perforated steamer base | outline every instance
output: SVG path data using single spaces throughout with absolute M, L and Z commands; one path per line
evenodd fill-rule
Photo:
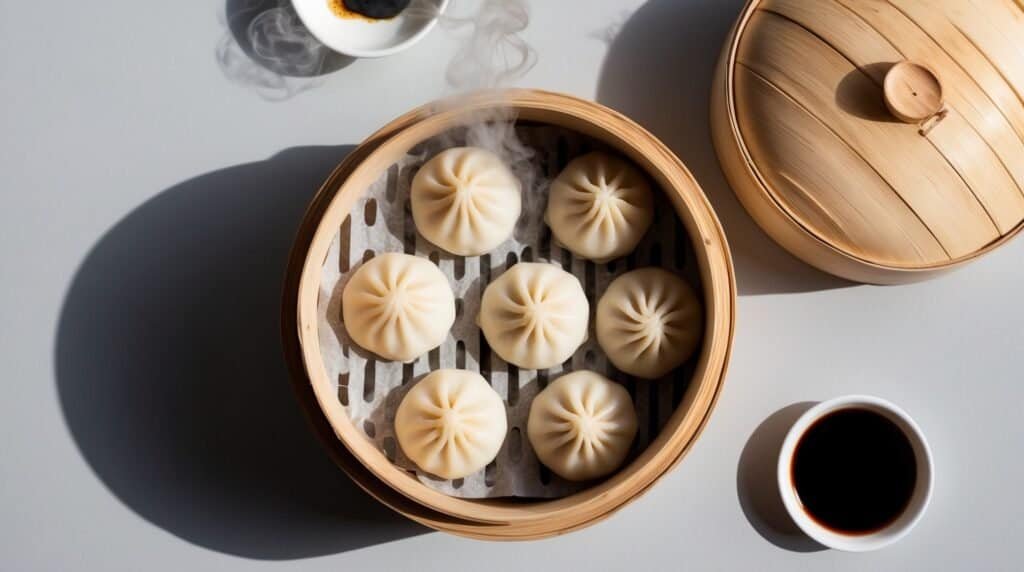
M 551 233 L 542 222 L 548 182 L 573 158 L 594 149 L 607 147 L 569 130 L 536 124 L 519 124 L 517 136 L 536 151 L 543 175 L 534 188 L 525 190 L 524 212 L 513 238 L 490 253 L 477 257 L 459 257 L 447 254 L 418 235 L 407 202 L 412 178 L 423 163 L 448 146 L 466 144 L 466 132 L 457 129 L 419 145 L 383 173 L 357 202 L 341 226 L 324 261 L 319 304 L 320 342 L 327 372 L 336 382 L 337 396 L 355 425 L 393 462 L 413 472 L 416 468 L 396 444 L 393 426 L 395 410 L 409 387 L 425 374 L 443 367 L 479 371 L 505 400 L 509 418 L 509 433 L 498 457 L 486 469 L 464 479 L 443 480 L 418 472 L 419 481 L 446 494 L 466 498 L 512 497 L 557 498 L 585 488 L 589 483 L 571 483 L 551 474 L 537 460 L 526 437 L 526 421 L 532 399 L 549 381 L 566 372 L 583 368 L 599 371 L 628 387 L 641 422 L 633 453 L 641 452 L 657 434 L 681 399 L 693 371 L 694 359 L 660 381 L 637 380 L 616 370 L 608 363 L 593 334 L 593 313 L 600 295 L 615 277 L 631 269 L 651 265 L 666 267 L 683 275 L 699 291 L 700 281 L 690 243 L 680 221 L 655 185 L 659 213 L 652 228 L 634 254 L 606 265 L 580 260 L 551 240 Z M 340 300 L 345 281 L 357 266 L 379 252 L 403 252 L 429 258 L 448 276 L 456 297 L 457 319 L 444 345 L 408 364 L 379 360 L 352 343 L 345 332 Z M 583 285 L 591 305 L 591 333 L 588 340 L 567 363 L 544 371 L 520 370 L 491 352 L 475 322 L 481 294 L 488 283 L 516 262 L 553 261 L 575 275 Z

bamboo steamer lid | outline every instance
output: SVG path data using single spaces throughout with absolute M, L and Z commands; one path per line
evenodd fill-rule
M 1020 231 L 1024 212 L 1024 7 L 1021 0 L 750 0 L 723 51 L 712 92 L 712 128 L 715 145 L 726 176 L 752 217 L 780 244 L 813 266 L 854 281 L 896 283 L 924 278 L 967 262 L 1000 245 Z

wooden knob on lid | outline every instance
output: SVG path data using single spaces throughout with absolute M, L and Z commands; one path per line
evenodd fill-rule
M 936 75 L 924 66 L 908 61 L 904 61 L 893 66 L 887 73 L 884 79 L 884 96 L 887 107 L 894 116 L 907 123 L 920 123 L 940 113 L 943 107 L 942 87 Z

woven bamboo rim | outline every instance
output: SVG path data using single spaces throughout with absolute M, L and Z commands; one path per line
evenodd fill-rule
M 719 392 L 729 356 L 735 316 L 735 283 L 728 249 L 723 232 L 707 200 L 685 167 L 655 138 L 625 117 L 598 105 L 567 96 L 539 91 L 521 90 L 499 94 L 489 93 L 462 100 L 457 108 L 438 112 L 436 105 L 428 105 L 399 118 L 368 139 L 343 162 L 321 190 L 308 212 L 293 251 L 287 278 L 282 324 L 286 350 L 299 384 L 308 383 L 320 411 L 307 411 L 314 420 L 319 412 L 347 453 L 333 446 L 336 461 L 368 492 L 409 517 L 435 528 L 469 536 L 533 538 L 579 528 L 603 518 L 643 492 L 681 458 L 705 424 Z M 570 128 L 613 145 L 644 167 L 666 191 L 690 236 L 701 238 L 693 241 L 704 285 L 707 306 L 706 341 L 689 390 L 661 433 L 640 457 L 613 477 L 582 492 L 561 499 L 546 501 L 456 499 L 428 488 L 406 472 L 392 465 L 350 422 L 324 372 L 319 352 L 316 313 L 320 266 L 332 238 L 359 194 L 384 170 L 415 144 L 461 123 L 469 113 L 498 105 L 514 108 L 521 119 L 546 122 Z

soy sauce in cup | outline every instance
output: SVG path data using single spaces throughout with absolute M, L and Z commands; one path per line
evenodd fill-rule
M 886 416 L 866 408 L 850 407 L 835 410 L 814 421 L 798 440 L 791 460 L 791 478 L 796 495 L 807 514 L 821 526 L 841 534 L 862 535 L 874 533 L 892 524 L 904 513 L 913 496 L 918 477 L 918 470 L 913 446 L 904 431 Z
M 876 550 L 897 541 L 908 533 L 922 517 L 931 498 L 934 470 L 929 446 L 919 427 L 905 411 L 881 398 L 865 395 L 848 395 L 819 402 L 802 413 L 789 429 L 780 448 L 776 472 L 778 490 L 787 513 L 800 530 L 824 546 L 845 551 Z

